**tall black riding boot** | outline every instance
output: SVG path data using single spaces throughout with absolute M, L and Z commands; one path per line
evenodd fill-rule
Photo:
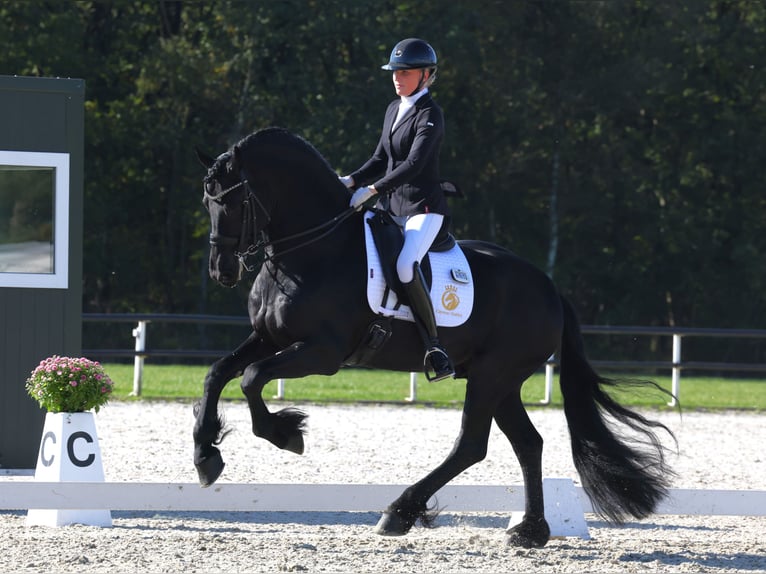
M 433 307 L 423 274 L 417 261 L 414 265 L 414 279 L 408 283 L 403 283 L 415 321 L 423 339 L 426 350 L 424 361 L 424 371 L 426 378 L 430 381 L 438 381 L 455 375 L 454 367 L 446 352 L 439 343 Z

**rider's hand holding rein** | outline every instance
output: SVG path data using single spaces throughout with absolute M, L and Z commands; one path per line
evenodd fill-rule
M 372 185 L 368 187 L 361 187 L 356 190 L 352 196 L 350 202 L 350 207 L 354 208 L 356 211 L 360 211 L 364 207 L 365 203 L 378 193 Z
M 361 211 L 367 201 L 369 201 L 377 192 L 373 186 L 365 186 L 357 189 L 352 195 L 349 205 L 357 211 Z M 354 189 L 354 179 L 350 176 L 339 176 L 340 182 L 350 190 Z

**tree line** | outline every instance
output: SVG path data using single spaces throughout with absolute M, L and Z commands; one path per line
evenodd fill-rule
M 766 5 L 745 0 L 700 0 L 696 2 L 493 0 L 436 1 L 308 0 L 177 2 L 173 1 L 29 2 L 9 0 L 0 5 L 0 74 L 82 78 L 86 81 L 84 312 L 244 313 L 247 284 L 234 291 L 218 287 L 207 278 L 208 219 L 201 204 L 202 167 L 195 161 L 195 145 L 215 156 L 251 132 L 276 124 L 309 140 L 340 174 L 355 168 L 370 154 L 377 140 L 386 104 L 394 97 L 389 74 L 380 69 L 397 40 L 414 35 L 428 40 L 438 52 L 439 68 L 433 94 L 444 110 L 447 128 L 442 154 L 442 176 L 459 184 L 466 197 L 452 200 L 455 237 L 492 240 L 543 267 L 574 303 L 584 324 L 764 328 L 766 324 L 766 201 L 763 190 L 763 135 L 766 131 L 766 84 L 762 59 L 766 49 Z

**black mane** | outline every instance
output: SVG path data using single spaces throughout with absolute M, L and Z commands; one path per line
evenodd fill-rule
M 215 162 L 209 167 L 206 176 L 202 179 L 206 183 L 216 180 L 222 176 L 226 171 L 227 167 L 232 155 L 232 151 L 227 151 L 216 158 Z
M 230 147 L 229 150 L 217 157 L 204 179 L 205 182 L 218 179 L 226 173 L 235 148 L 239 148 L 241 152 L 247 156 L 257 157 L 257 154 L 268 154 L 269 160 L 289 164 L 300 163 L 301 170 L 310 169 L 312 178 L 327 177 L 328 173 L 337 178 L 333 168 L 312 144 L 303 138 L 281 127 L 269 127 L 255 132 L 241 139 Z
M 238 147 L 244 155 L 268 154 L 270 161 L 276 161 L 291 166 L 299 166 L 302 171 L 309 170 L 309 177 L 314 180 L 321 178 L 327 179 L 331 175 L 337 182 L 337 174 L 329 163 L 312 144 L 303 138 L 281 127 L 269 127 L 250 134 L 239 141 L 234 147 Z

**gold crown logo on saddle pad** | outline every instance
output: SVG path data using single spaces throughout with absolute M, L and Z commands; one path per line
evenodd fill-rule
M 456 242 L 448 251 L 429 252 L 432 279 L 430 290 L 437 325 L 441 327 L 454 327 L 463 324 L 470 316 L 473 308 L 474 288 L 471 271 L 464 254 Z M 375 244 L 371 227 L 366 222 L 375 214 L 368 211 L 365 215 L 365 238 L 368 270 L 367 299 L 372 311 L 384 316 L 402 320 L 415 321 L 409 307 L 400 302 L 395 292 L 386 283 L 381 261 Z

